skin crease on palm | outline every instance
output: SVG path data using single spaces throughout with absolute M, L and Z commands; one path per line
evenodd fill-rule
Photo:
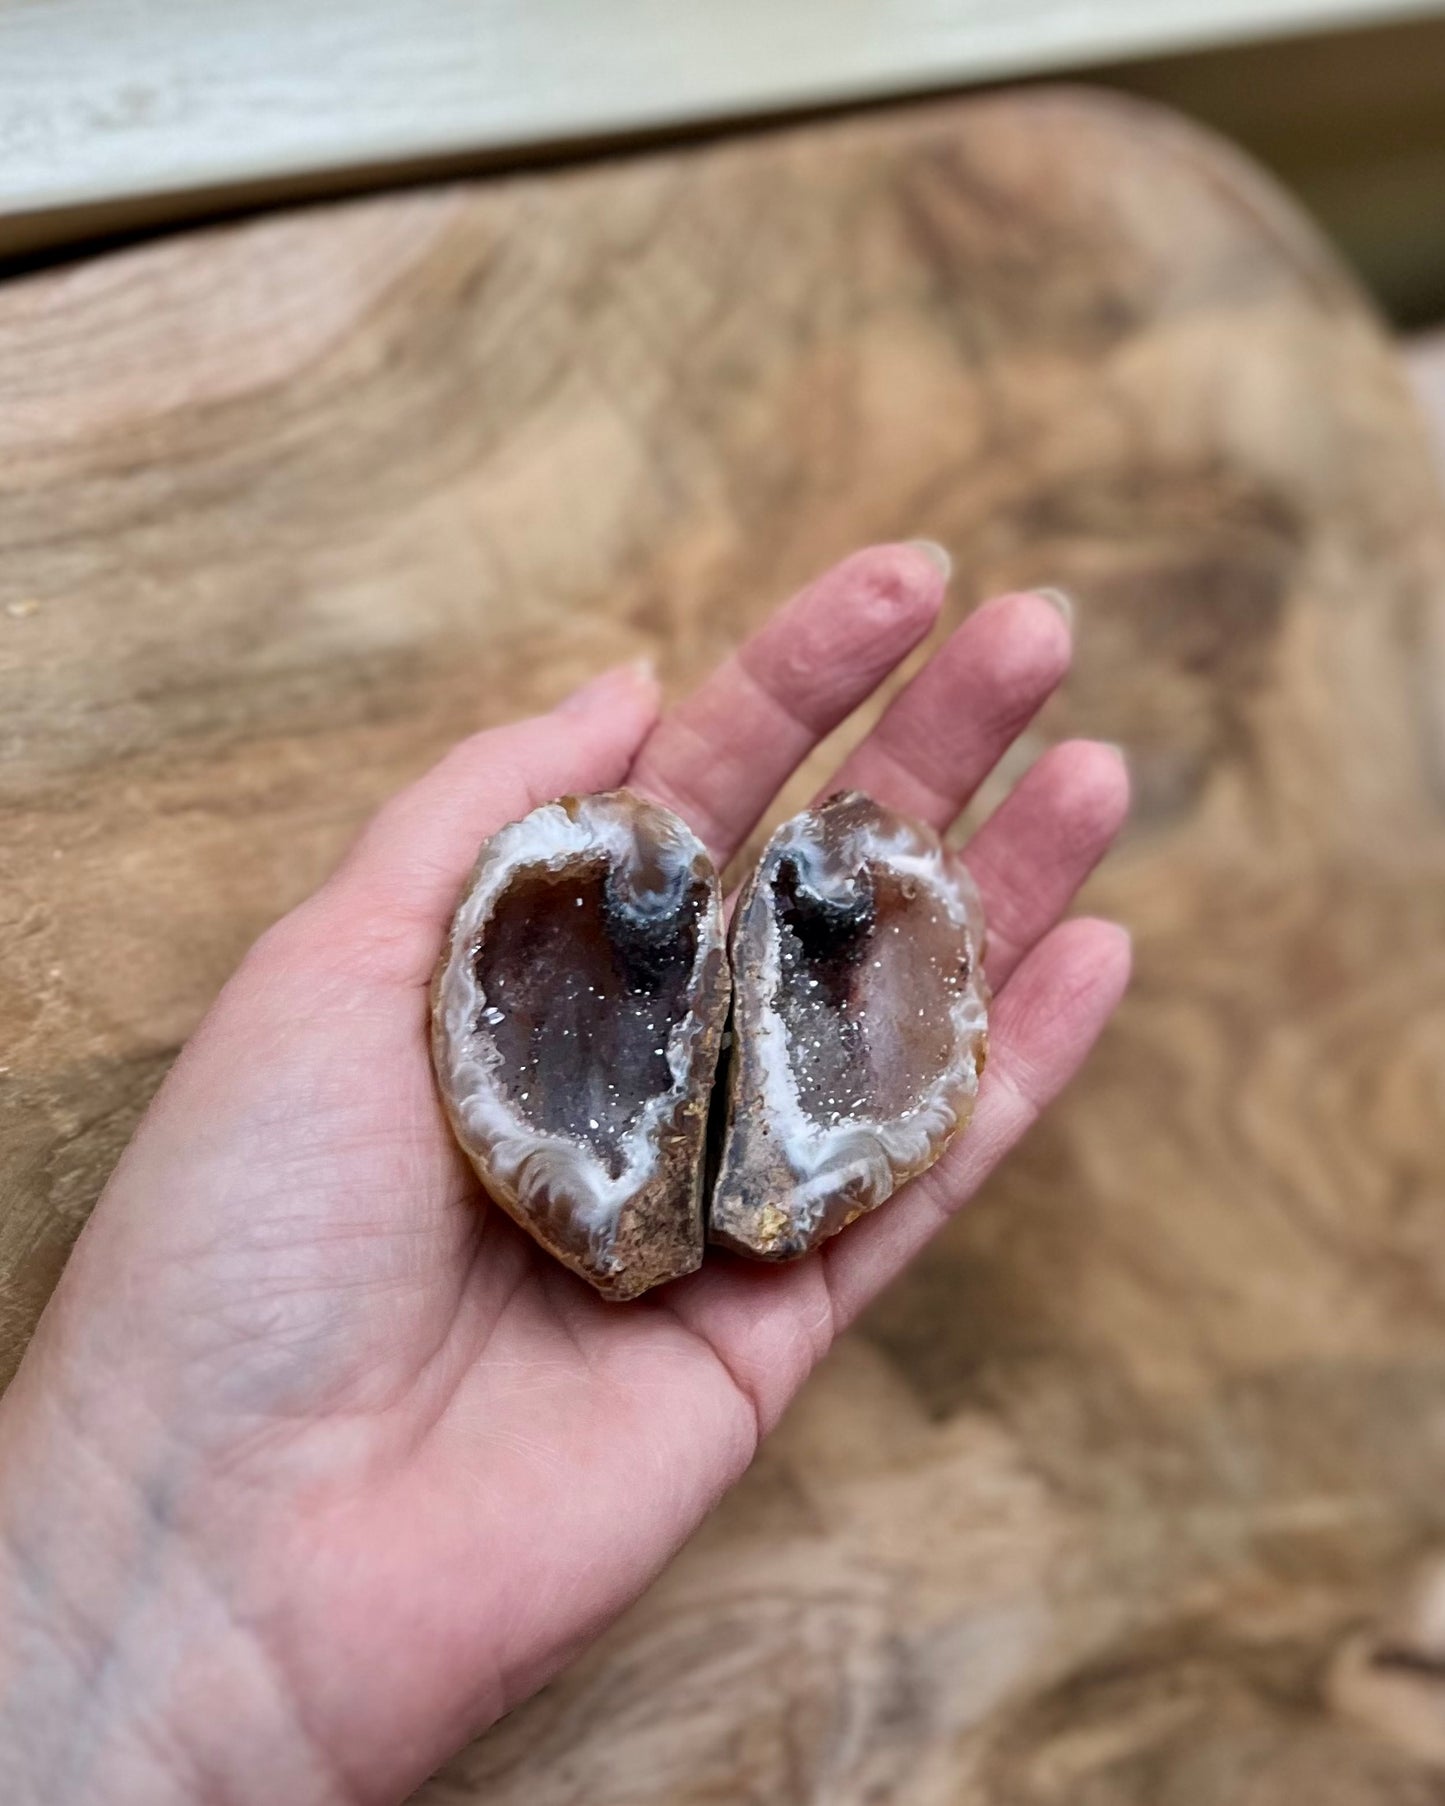
M 0 1796 L 10 1805 L 395 1802 L 469 1735 L 535 1690 L 637 1596 L 734 1480 L 832 1340 L 962 1204 L 1078 1068 L 1126 986 L 1129 945 L 1115 925 L 1059 917 L 1124 820 L 1128 783 L 1116 750 L 1068 742 L 1043 755 L 966 849 L 988 913 L 992 1052 L 973 1126 L 933 1170 L 808 1259 L 779 1269 L 713 1256 L 699 1273 L 626 1306 L 603 1303 L 483 1201 L 444 1123 L 427 1055 L 427 982 L 459 890 L 482 838 L 549 797 L 630 784 L 680 811 L 722 865 L 750 832 L 789 773 L 930 631 L 947 578 L 937 549 L 907 543 L 860 551 L 807 588 L 686 700 L 660 717 L 655 681 L 639 666 L 610 671 L 546 716 L 475 736 L 380 811 L 330 882 L 261 938 L 186 1047 L 100 1199 L 0 1413 Z M 834 780 L 942 827 L 952 819 L 1065 674 L 1071 630 L 1051 600 L 1019 593 L 976 609 L 897 698 Z

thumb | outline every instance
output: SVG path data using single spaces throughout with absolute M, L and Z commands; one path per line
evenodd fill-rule
M 618 665 L 575 692 L 549 714 L 474 734 L 454 747 L 431 770 L 384 805 L 363 831 L 335 875 L 288 919 L 310 938 L 328 939 L 327 926 L 334 923 L 355 954 L 358 938 L 386 951 L 384 975 L 406 983 L 422 981 L 430 973 L 440 939 L 482 842 L 507 822 L 564 793 L 609 789 L 621 783 L 658 715 L 659 690 L 649 661 Z M 381 930 L 375 937 L 364 933 L 368 922 Z

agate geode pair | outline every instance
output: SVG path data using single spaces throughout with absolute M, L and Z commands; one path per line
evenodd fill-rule
M 460 1144 L 490 1193 L 540 1244 L 610 1299 L 626 1299 L 699 1266 L 708 1240 L 750 1257 L 782 1261 L 808 1252 L 931 1164 L 970 1116 L 985 1056 L 988 994 L 981 970 L 984 925 L 976 891 L 961 861 L 929 830 L 850 792 L 793 818 L 775 832 L 739 895 L 728 935 L 718 875 L 702 843 L 670 809 L 625 790 L 552 802 L 502 829 L 484 846 L 452 925 L 433 992 L 433 1053 L 444 1105 Z

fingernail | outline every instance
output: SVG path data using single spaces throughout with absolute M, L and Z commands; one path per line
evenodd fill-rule
M 1073 602 L 1069 595 L 1061 589 L 1053 587 L 1037 588 L 1034 593 L 1051 604 L 1063 618 L 1066 624 L 1072 626 L 1074 620 L 1075 610 Z
M 629 690 L 650 690 L 656 687 L 655 662 L 649 657 L 641 657 L 609 669 L 572 692 L 557 704 L 553 712 L 564 713 L 584 713 L 611 699 L 616 699 Z
M 916 538 L 904 542 L 930 560 L 946 580 L 950 577 L 953 567 L 951 556 L 945 547 L 933 540 L 924 538 Z

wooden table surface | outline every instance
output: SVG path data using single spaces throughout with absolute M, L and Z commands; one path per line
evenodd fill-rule
M 1420 1806 L 1445 1799 L 1445 1664 L 1434 1565 L 1445 1535 L 1445 527 L 1421 436 L 1386 338 L 1316 237 L 1250 169 L 1168 117 L 1065 91 L 915 109 L 533 176 L 412 192 L 173 238 L 0 289 L 0 1085 L 0 1344 L 9 1370 L 109 1166 L 177 1047 L 254 934 L 324 874 L 369 808 L 467 729 L 545 703 L 609 659 L 653 650 L 674 690 L 692 681 L 799 579 L 863 540 L 928 533 L 955 551 L 954 615 L 1003 586 L 1060 583 L 1079 598 L 1077 676 L 1020 756 L 1069 731 L 1121 741 L 1137 779 L 1137 820 L 1088 900 L 1135 929 L 1138 983 L 1084 1079 L 985 1193 L 822 1368 L 751 1474 L 654 1590 L 575 1668 L 453 1763 L 419 1798 L 500 1806 L 879 1806 Z

